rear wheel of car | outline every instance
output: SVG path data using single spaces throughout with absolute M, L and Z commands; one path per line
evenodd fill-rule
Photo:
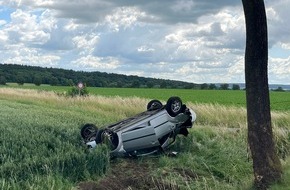
M 147 109 L 148 111 L 161 109 L 163 105 L 162 104 L 159 100 L 151 100 L 147 105 Z
M 98 130 L 98 128 L 93 124 L 85 124 L 81 129 L 81 134 L 82 138 L 86 140 L 87 139 L 91 138 L 92 136 L 96 135 L 96 134 Z
M 178 97 L 170 97 L 167 102 L 166 107 L 166 109 L 169 115 L 173 117 L 177 116 L 178 114 L 182 113 L 182 102 L 180 98 Z

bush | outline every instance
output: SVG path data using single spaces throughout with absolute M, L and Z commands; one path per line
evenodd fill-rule
M 233 90 L 240 90 L 240 86 L 237 84 L 233 84 L 232 89 Z
M 229 88 L 229 84 L 221 84 L 220 86 L 220 90 L 228 90 Z
M 0 79 L 0 85 L 6 85 L 6 78 L 3 76 L 1 76 Z
M 87 89 L 86 85 L 85 84 L 84 88 L 81 89 L 76 86 L 72 86 L 72 87 L 69 91 L 68 89 L 67 95 L 72 97 L 79 96 L 88 96 L 89 92 Z
M 40 86 L 42 84 L 42 80 L 40 76 L 36 76 L 36 78 L 35 76 L 33 82 L 36 86 Z
M 284 92 L 285 90 L 281 87 L 277 87 L 279 88 L 272 90 L 275 91 L 280 92 Z

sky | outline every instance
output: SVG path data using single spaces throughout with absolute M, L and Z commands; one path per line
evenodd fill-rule
M 29 65 L 87 71 L 96 71 L 184 81 L 196 83 L 245 83 L 244 75 L 245 33 L 245 23 L 243 9 L 241 0 L 222 0 L 216 1 L 202 0 L 84 0 L 0 0 L 0 63 Z M 268 62 L 269 84 L 290 84 L 290 26 L 288 9 L 290 5 L 290 0 L 265 0 L 268 26 L 269 55 Z

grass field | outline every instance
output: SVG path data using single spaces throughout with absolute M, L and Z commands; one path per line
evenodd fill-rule
M 106 88 L 88 87 L 89 93 L 95 95 L 111 96 L 112 97 L 116 96 L 127 97 L 137 97 L 149 99 L 157 99 L 165 101 L 171 96 L 177 96 L 182 97 L 183 102 L 202 103 L 206 103 L 238 106 L 245 107 L 246 103 L 245 90 L 202 90 L 180 89 L 159 89 L 137 88 Z M 290 92 L 279 92 L 271 91 L 270 94 L 271 105 L 271 109 L 276 110 L 286 111 L 290 111 Z M 54 86 L 46 85 L 36 86 L 32 84 L 26 84 L 22 86 L 14 83 L 9 83 L 8 87 L 32 89 L 50 91 L 61 93 L 68 91 L 72 87 L 60 86 Z
M 217 104 L 213 102 L 206 104 L 196 101 L 187 100 L 185 95 L 179 94 L 175 90 L 166 92 L 161 90 L 156 93 L 156 97 L 152 95 L 124 95 L 130 91 L 134 93 L 134 89 L 127 89 L 116 96 L 94 96 L 71 98 L 57 95 L 48 87 L 48 91 L 5 88 L 0 88 L 0 139 L 1 143 L 0 152 L 0 189 L 78 189 L 88 189 L 92 187 L 103 189 L 165 189 L 252 189 L 252 168 L 247 149 L 246 132 L 246 109 L 242 106 L 236 106 Z M 134 160 L 120 159 L 109 161 L 107 148 L 103 146 L 90 152 L 81 144 L 79 132 L 80 126 L 86 123 L 93 123 L 100 127 L 144 111 L 148 102 L 151 98 L 165 100 L 171 95 L 180 95 L 197 114 L 197 120 L 188 137 L 178 137 L 176 142 L 170 150 L 179 152 L 178 156 L 174 158 L 162 155 Z M 290 182 L 289 165 L 290 141 L 290 120 L 289 111 L 278 110 L 272 112 L 273 127 L 279 155 L 285 168 L 284 178 L 281 183 L 275 185 L 272 189 L 288 189 Z M 110 89 L 100 89 L 104 93 L 108 93 Z M 144 91 L 149 89 L 137 89 L 136 92 Z

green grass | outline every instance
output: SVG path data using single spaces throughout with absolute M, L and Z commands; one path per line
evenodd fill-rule
M 45 92 L 37 90 L 32 90 L 5 88 L 0 88 L 0 156 L 0 189 L 75 189 L 80 181 L 97 181 L 108 175 L 113 165 L 108 161 L 108 149 L 104 146 L 99 147 L 93 151 L 89 151 L 82 145 L 79 133 L 80 126 L 86 123 L 94 123 L 98 126 L 102 127 L 124 118 L 137 114 L 144 110 L 149 99 L 134 97 L 125 97 L 125 94 L 113 97 L 97 96 L 70 98 L 59 96 L 52 92 Z M 178 136 L 175 144 L 167 151 L 179 151 L 178 157 L 170 157 L 163 155 L 153 158 L 143 158 L 138 161 L 149 163 L 150 173 L 153 181 L 161 178 L 165 183 L 175 184 L 181 189 L 250 189 L 253 185 L 252 164 L 248 159 L 246 131 L 246 110 L 242 107 L 214 104 L 205 104 L 193 101 L 186 104 L 197 113 L 197 120 L 188 137 Z M 272 111 L 272 117 L 275 136 L 280 157 L 286 160 L 290 150 L 290 117 L 287 111 Z M 284 163 L 285 173 L 285 180 L 278 184 L 276 189 L 289 186 L 289 159 Z M 134 172 L 128 178 L 134 178 Z M 115 89 L 102 89 L 106 90 L 117 90 Z M 121 158 L 118 162 L 124 162 Z
M 48 95 L 39 97 L 21 94 L 21 93 L 7 97 L 0 93 L 0 139 L 1 143 L 0 150 L 0 161 L 1 165 L 0 174 L 0 189 L 50 189 L 52 186 L 55 189 L 70 189 L 75 186 L 77 181 L 86 180 L 93 178 L 95 179 L 105 173 L 108 167 L 108 152 L 105 146 L 100 148 L 90 152 L 84 147 L 82 147 L 81 140 L 79 136 L 79 127 L 86 121 L 92 121 L 93 119 L 90 115 L 85 113 L 77 108 L 73 109 L 70 106 L 64 107 L 56 102 Z
M 284 171 L 282 178 L 282 179 L 279 183 L 272 185 L 270 189 L 268 190 L 288 190 L 290 186 L 290 158 L 289 158 L 284 162 L 283 163 L 283 173 Z
M 149 99 L 158 99 L 163 101 L 167 101 L 168 97 L 173 96 L 177 96 L 181 97 L 184 102 L 203 103 L 217 104 L 226 105 L 231 105 L 245 107 L 246 103 L 245 90 L 202 90 L 180 89 L 159 89 L 137 88 L 106 88 L 88 87 L 89 93 L 93 95 L 113 96 L 130 97 L 137 97 Z M 271 91 L 270 93 L 271 109 L 276 110 L 286 111 L 290 111 L 290 92 L 277 92 Z M 63 93 L 68 91 L 71 87 L 63 86 L 54 86 L 46 85 L 36 86 L 32 84 L 24 84 L 23 86 L 13 83 L 9 83 L 7 87 L 18 88 L 33 89 L 49 91 L 54 91 L 58 93 Z
M 238 132 L 227 132 L 222 130 L 218 131 L 217 129 L 198 126 L 191 131 L 192 134 L 187 138 L 178 137 L 176 145 L 171 149 L 175 150 L 179 150 L 179 154 L 178 159 L 174 159 L 164 156 L 160 158 L 158 174 L 165 177 L 168 181 L 175 179 L 181 189 L 249 189 L 251 186 L 252 177 L 251 175 L 252 171 L 251 164 L 247 159 L 246 139 L 244 131 Z M 179 172 L 171 172 L 174 171 L 181 171 L 186 171 L 185 175 Z

